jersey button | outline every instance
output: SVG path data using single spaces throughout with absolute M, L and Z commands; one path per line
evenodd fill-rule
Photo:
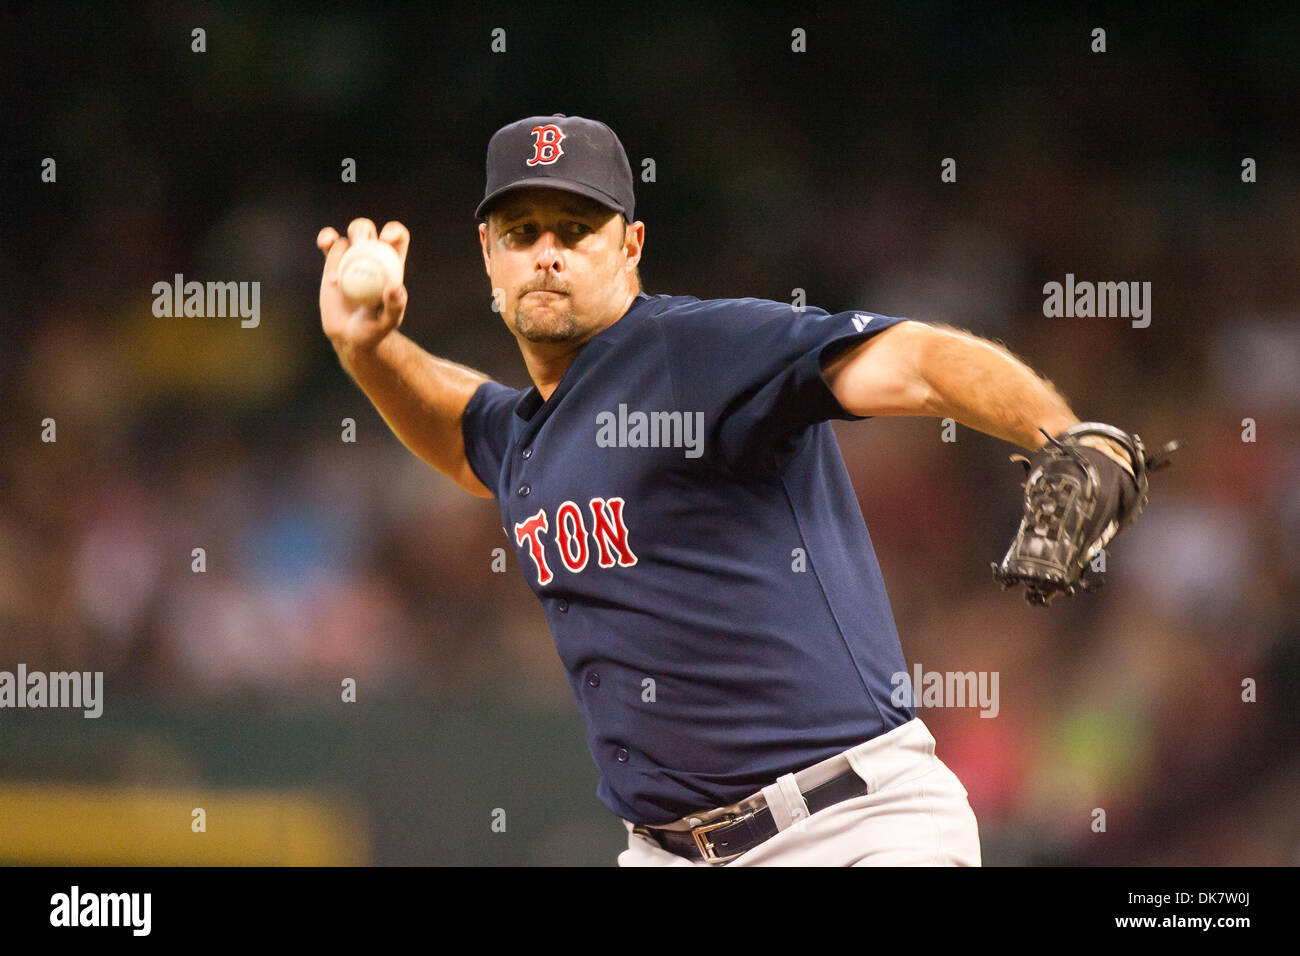
M 629 758 L 629 751 L 625 748 L 620 748 L 617 752 L 616 757 L 619 762 L 626 763 Z
M 518 494 L 523 497 L 529 496 L 531 488 L 526 484 L 520 486 L 518 490 Z
M 593 671 L 588 673 L 586 680 L 588 686 L 594 688 L 599 686 L 600 682 L 600 678 L 598 673 Z
M 569 602 L 564 598 L 560 598 L 557 603 L 558 609 L 561 613 L 567 613 L 569 606 Z
M 533 452 L 531 448 L 522 450 L 522 456 L 524 459 L 528 459 L 532 457 Z

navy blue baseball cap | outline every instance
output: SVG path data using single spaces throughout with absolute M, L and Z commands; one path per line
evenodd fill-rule
M 583 195 L 622 214 L 629 223 L 634 217 L 633 179 L 628 158 L 620 141 L 608 126 L 595 120 L 561 114 L 534 116 L 503 126 L 491 138 L 487 151 L 485 196 L 475 211 L 476 219 L 485 220 L 492 203 L 511 190 L 532 186 L 555 188 Z

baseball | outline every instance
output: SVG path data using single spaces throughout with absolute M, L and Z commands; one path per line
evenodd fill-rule
M 382 298 L 383 290 L 387 284 L 401 282 L 403 278 L 403 266 L 396 251 L 389 243 L 376 239 L 367 239 L 352 245 L 344 254 L 339 264 L 338 279 L 340 287 L 346 297 L 355 302 L 370 307 L 378 305 Z

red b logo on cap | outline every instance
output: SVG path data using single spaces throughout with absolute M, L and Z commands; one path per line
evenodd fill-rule
M 527 166 L 552 164 L 564 153 L 560 144 L 565 135 L 557 125 L 549 124 L 535 127 L 530 131 L 536 136 L 534 155 L 525 162 Z

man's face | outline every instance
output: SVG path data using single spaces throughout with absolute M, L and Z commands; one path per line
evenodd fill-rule
M 621 214 L 577 194 L 544 187 L 530 187 L 509 192 L 491 209 L 487 223 L 479 226 L 485 265 L 503 318 L 515 336 L 533 343 L 582 342 L 620 317 L 625 306 L 631 272 L 639 255 L 635 232 L 629 237 Z

